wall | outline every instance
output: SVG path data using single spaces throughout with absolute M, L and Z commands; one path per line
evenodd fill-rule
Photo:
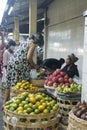
M 49 24 L 47 28 L 47 37 L 48 35 L 47 42 L 47 55 L 46 53 L 47 58 L 49 58 L 51 57 L 59 59 L 61 57 L 62 57 L 66 58 L 68 54 L 73 53 L 75 53 L 79 58 L 79 60 L 77 64 L 80 72 L 80 78 L 82 75 L 81 76 L 82 72 L 83 55 L 83 51 L 84 33 L 84 20 L 83 13 L 87 8 L 87 0 L 54 0 L 50 6 L 49 7 L 48 12 Z

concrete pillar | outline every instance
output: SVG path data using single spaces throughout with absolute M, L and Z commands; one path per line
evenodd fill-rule
M 36 33 L 37 31 L 37 0 L 29 0 L 29 33 L 30 37 L 31 35 Z M 34 61 L 36 64 L 37 60 L 37 53 L 35 49 L 34 57 Z
M 47 20 L 47 9 L 45 9 L 44 14 L 45 21 L 44 24 L 44 50 L 43 59 L 46 59 L 47 57 L 47 43 L 48 37 L 48 33 Z
M 83 73 L 82 78 L 82 87 L 83 85 L 82 92 L 82 100 L 85 100 L 87 103 L 87 11 L 86 11 L 83 13 L 85 21 L 84 32 L 84 47 L 83 60 L 83 72 L 82 75 Z
M 17 45 L 18 43 L 19 45 L 19 17 L 15 17 L 14 20 L 14 36 L 13 37 Z

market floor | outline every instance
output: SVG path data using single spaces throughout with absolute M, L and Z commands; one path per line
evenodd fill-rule
M 0 90 L 0 130 L 4 130 L 4 128 L 3 117 L 3 113 L 1 108 L 3 100 L 2 97 L 1 88 Z M 1 78 L 0 80 L 0 89 L 1 87 Z

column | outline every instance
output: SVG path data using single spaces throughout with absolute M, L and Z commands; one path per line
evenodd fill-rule
M 37 0 L 29 0 L 29 33 L 30 37 L 31 35 L 36 33 L 37 31 Z M 33 57 L 35 64 L 37 61 L 37 52 L 35 49 L 34 57 L 34 59 Z
M 44 12 L 44 16 L 45 20 L 44 25 L 44 49 L 43 47 L 44 50 L 43 59 L 46 59 L 47 57 L 47 46 L 48 34 L 48 29 L 47 24 L 48 26 L 47 19 L 47 7 Z
M 14 36 L 13 36 L 16 43 L 17 44 L 19 44 L 19 17 L 15 17 L 14 20 Z
M 82 78 L 82 87 L 83 85 L 82 92 L 82 100 L 85 100 L 87 103 L 87 11 L 86 11 L 83 13 L 85 21 L 84 32 L 84 47 L 83 60 L 83 72 L 82 75 L 83 73 Z

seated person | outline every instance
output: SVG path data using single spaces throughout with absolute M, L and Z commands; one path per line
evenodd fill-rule
M 74 78 L 74 76 L 80 77 L 79 76 L 79 72 L 77 66 L 76 64 L 75 66 L 75 62 L 79 61 L 78 60 L 78 58 L 73 54 L 72 54 L 68 56 L 66 60 L 66 64 L 65 67 L 61 70 L 67 73 L 69 77 Z
M 61 59 L 59 60 L 52 58 L 48 58 L 50 59 L 45 59 L 42 64 L 43 67 L 49 69 L 49 71 L 55 71 L 58 67 L 60 70 L 61 66 L 65 63 L 65 61 L 63 58 L 59 58 Z

